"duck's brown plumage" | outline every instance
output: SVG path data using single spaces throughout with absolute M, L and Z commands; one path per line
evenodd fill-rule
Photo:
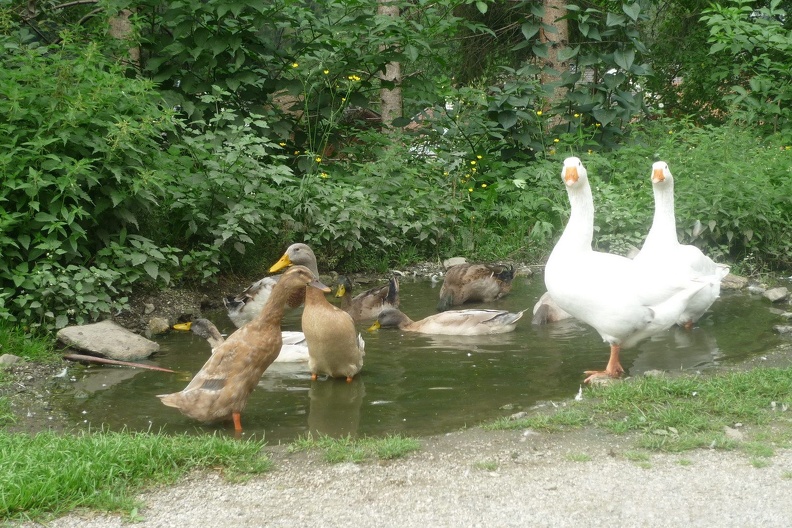
M 440 291 L 440 298 L 437 309 L 442 311 L 467 302 L 490 302 L 502 297 L 511 291 L 514 270 L 512 266 L 496 264 L 478 264 L 464 263 L 450 267 L 446 273 L 444 281 Z
M 348 277 L 342 276 L 339 280 L 339 285 L 335 296 L 341 298 L 341 308 L 351 315 L 355 322 L 366 321 L 375 319 L 384 308 L 399 308 L 399 285 L 396 277 L 391 277 L 386 285 L 374 287 L 353 297 L 351 296 L 352 284 Z
M 184 390 L 180 392 L 158 396 L 165 405 L 177 408 L 184 414 L 199 421 L 209 422 L 233 418 L 236 430 L 241 431 L 240 415 L 246 404 L 247 400 L 263 373 L 277 357 L 282 343 L 280 324 L 290 296 L 297 291 L 307 288 L 320 294 L 321 290 L 330 291 L 328 287 L 319 282 L 312 271 L 302 266 L 297 266 L 285 272 L 273 290 L 266 304 L 257 317 L 232 334 L 214 350 L 213 354 Z
M 361 370 L 365 353 L 363 340 L 357 333 L 352 317 L 345 311 L 329 303 L 321 291 L 310 289 L 305 296 L 305 306 L 302 317 L 302 328 L 308 345 L 309 367 L 314 380 L 322 373 L 334 377 L 345 377 L 349 382 Z M 312 271 L 318 278 L 318 271 L 315 254 L 307 244 L 298 243 L 290 246 L 278 262 L 273 265 L 269 271 L 274 272 L 291 265 L 303 265 Z
M 375 330 L 381 328 L 397 328 L 406 331 L 430 334 L 451 335 L 481 335 L 505 333 L 515 330 L 517 321 L 522 317 L 524 310 L 519 312 L 509 312 L 505 310 L 478 309 L 456 310 L 451 310 L 429 316 L 415 322 L 405 314 L 397 309 L 388 308 L 380 312 L 377 320 L 368 330 Z

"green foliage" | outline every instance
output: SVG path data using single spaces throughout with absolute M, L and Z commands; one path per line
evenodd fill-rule
M 151 168 L 156 166 L 161 134 L 171 129 L 170 115 L 159 107 L 150 82 L 125 78 L 118 66 L 105 58 L 95 44 L 79 45 L 73 33 L 63 32 L 60 44 L 47 47 L 29 43 L 24 32 L 0 34 L 3 49 L 0 109 L 5 118 L 0 125 L 2 180 L 0 195 L 0 319 L 22 319 L 37 325 L 62 326 L 73 317 L 78 323 L 124 305 L 123 289 L 140 277 L 135 267 L 143 265 L 152 279 L 168 283 L 167 271 L 159 269 L 160 264 L 174 263 L 141 236 L 133 238 L 140 247 L 129 255 L 130 232 L 139 229 L 141 220 L 154 208 L 167 180 Z M 129 266 L 115 266 L 122 257 L 130 260 Z M 127 256 L 117 250 L 119 245 L 126 246 Z
M 62 435 L 54 433 L 40 433 L 33 436 L 0 432 L 0 471 L 4 476 L 3 493 L 0 499 L 0 517 L 5 519 L 42 517 L 47 514 L 62 514 L 77 508 L 89 508 L 108 511 L 123 510 L 130 511 L 137 505 L 133 495 L 144 486 L 154 483 L 170 483 L 190 470 L 221 466 L 227 469 L 226 475 L 235 476 L 260 473 L 269 469 L 271 462 L 261 451 L 263 444 L 259 441 L 241 441 L 215 436 L 208 437 L 168 436 L 155 434 L 99 433 L 76 435 Z
M 206 279 L 213 277 L 222 269 L 227 269 L 246 254 L 246 247 L 279 235 L 282 212 L 289 205 L 285 188 L 294 185 L 295 179 L 291 170 L 285 165 L 280 146 L 273 144 L 255 131 L 266 129 L 267 124 L 258 116 L 240 118 L 234 111 L 221 107 L 221 101 L 230 94 L 216 89 L 214 94 L 202 96 L 202 100 L 216 105 L 218 110 L 208 122 L 198 121 L 189 124 L 178 122 L 176 135 L 166 151 L 174 166 L 171 186 L 157 215 L 151 219 L 149 228 L 159 244 L 183 247 L 185 252 L 177 278 Z
M 199 97 L 217 87 L 228 94 L 223 103 L 243 116 L 250 112 L 264 114 L 270 127 L 263 132 L 272 140 L 287 142 L 290 150 L 300 153 L 300 171 L 311 170 L 313 156 L 324 155 L 328 144 L 337 144 L 354 123 L 346 110 L 353 106 L 363 108 L 376 107 L 375 91 L 390 84 L 378 78 L 389 62 L 398 61 L 406 66 L 419 60 L 430 63 L 436 55 L 437 33 L 443 33 L 443 38 L 464 22 L 452 14 L 456 2 L 443 1 L 417 7 L 410 2 L 397 2 L 404 14 L 396 18 L 377 14 L 378 3 L 373 1 L 349 2 L 336 0 L 319 4 L 284 0 L 247 5 L 219 0 L 208 1 L 190 0 L 162 7 L 159 2 L 145 2 L 138 13 L 148 24 L 141 26 L 148 55 L 146 68 L 154 80 L 161 83 L 170 102 L 180 105 L 189 116 L 207 119 L 215 109 Z M 408 91 L 412 79 L 405 76 L 401 87 Z
M 314 172 L 303 175 L 298 185 L 284 189 L 289 198 L 288 209 L 284 212 L 285 226 L 290 240 L 301 240 L 316 248 L 321 248 L 320 254 L 326 265 L 333 268 L 341 256 L 367 247 L 372 257 L 396 254 L 405 246 L 421 248 L 421 252 L 433 252 L 438 244 L 448 235 L 456 219 L 457 204 L 450 195 L 450 189 L 439 167 L 421 160 L 409 160 L 412 156 L 408 148 L 402 145 L 398 137 L 369 134 L 362 137 L 373 159 L 364 163 L 349 161 L 326 163 L 322 161 Z M 358 157 L 350 154 L 350 159 Z
M 646 79 L 647 103 L 653 110 L 661 115 L 683 119 L 690 118 L 701 124 L 722 124 L 727 117 L 728 103 L 723 97 L 725 87 L 712 79 L 712 71 L 726 66 L 731 60 L 723 54 L 710 55 L 708 41 L 710 34 L 708 28 L 700 19 L 702 12 L 711 6 L 710 0 L 686 0 L 659 5 L 650 12 L 651 20 L 642 25 L 642 37 L 648 48 L 647 56 L 652 66 L 654 74 Z
M 788 15 L 780 6 L 782 0 L 772 0 L 769 5 L 757 9 L 754 2 L 747 0 L 735 0 L 724 5 L 716 4 L 706 10 L 702 19 L 710 29 L 710 55 L 721 55 L 727 58 L 716 67 L 710 73 L 716 82 L 731 85 L 731 92 L 723 97 L 735 105 L 734 118 L 753 126 L 760 126 L 771 132 L 783 132 L 787 138 L 792 139 L 792 56 L 792 31 L 783 24 Z

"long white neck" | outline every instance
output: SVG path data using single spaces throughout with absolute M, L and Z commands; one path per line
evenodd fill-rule
M 662 184 L 657 184 L 653 185 L 653 189 L 655 204 L 655 210 L 652 225 L 644 243 L 644 246 L 650 245 L 656 247 L 659 245 L 678 244 L 675 219 L 674 194 L 673 180 L 667 180 Z
M 590 251 L 592 247 L 594 220 L 594 209 L 592 193 L 587 180 L 567 188 L 571 209 L 570 217 L 566 227 L 556 246 L 565 250 L 580 251 Z

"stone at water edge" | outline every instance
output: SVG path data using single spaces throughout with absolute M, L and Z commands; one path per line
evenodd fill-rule
M 123 361 L 133 361 L 146 358 L 160 349 L 158 344 L 128 330 L 111 321 L 107 320 L 97 323 L 78 326 L 72 326 L 61 329 L 57 334 L 57 339 L 69 347 L 87 352 L 91 354 Z

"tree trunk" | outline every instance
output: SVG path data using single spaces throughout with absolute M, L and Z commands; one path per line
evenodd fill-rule
M 125 9 L 119 12 L 117 16 L 112 17 L 109 22 L 109 35 L 114 38 L 118 39 L 131 41 L 133 37 L 133 27 L 130 18 L 133 13 L 131 10 Z M 140 72 L 140 49 L 137 45 L 128 49 L 129 57 L 129 61 L 134 69 Z
M 380 91 L 380 98 L 381 106 L 380 111 L 382 123 L 385 130 L 391 129 L 393 120 L 402 116 L 402 111 L 403 99 L 400 85 L 401 79 L 401 66 L 399 62 L 389 62 L 386 67 L 385 73 L 380 75 L 381 80 L 395 83 L 394 88 L 382 88 Z M 397 5 L 391 3 L 391 0 L 378 0 L 378 14 L 383 15 L 390 16 L 395 18 L 399 17 L 399 9 Z
M 544 0 L 544 11 L 542 19 L 543 24 L 554 27 L 556 32 L 540 31 L 540 42 L 548 44 L 548 57 L 545 62 L 541 75 L 541 84 L 555 84 L 550 96 L 549 107 L 554 107 L 564 100 L 566 90 L 558 84 L 561 78 L 561 74 L 568 68 L 568 63 L 558 60 L 558 52 L 569 44 L 569 33 L 567 20 L 558 20 L 567 13 L 564 0 Z M 556 115 L 556 122 L 551 125 L 559 124 L 561 118 Z

